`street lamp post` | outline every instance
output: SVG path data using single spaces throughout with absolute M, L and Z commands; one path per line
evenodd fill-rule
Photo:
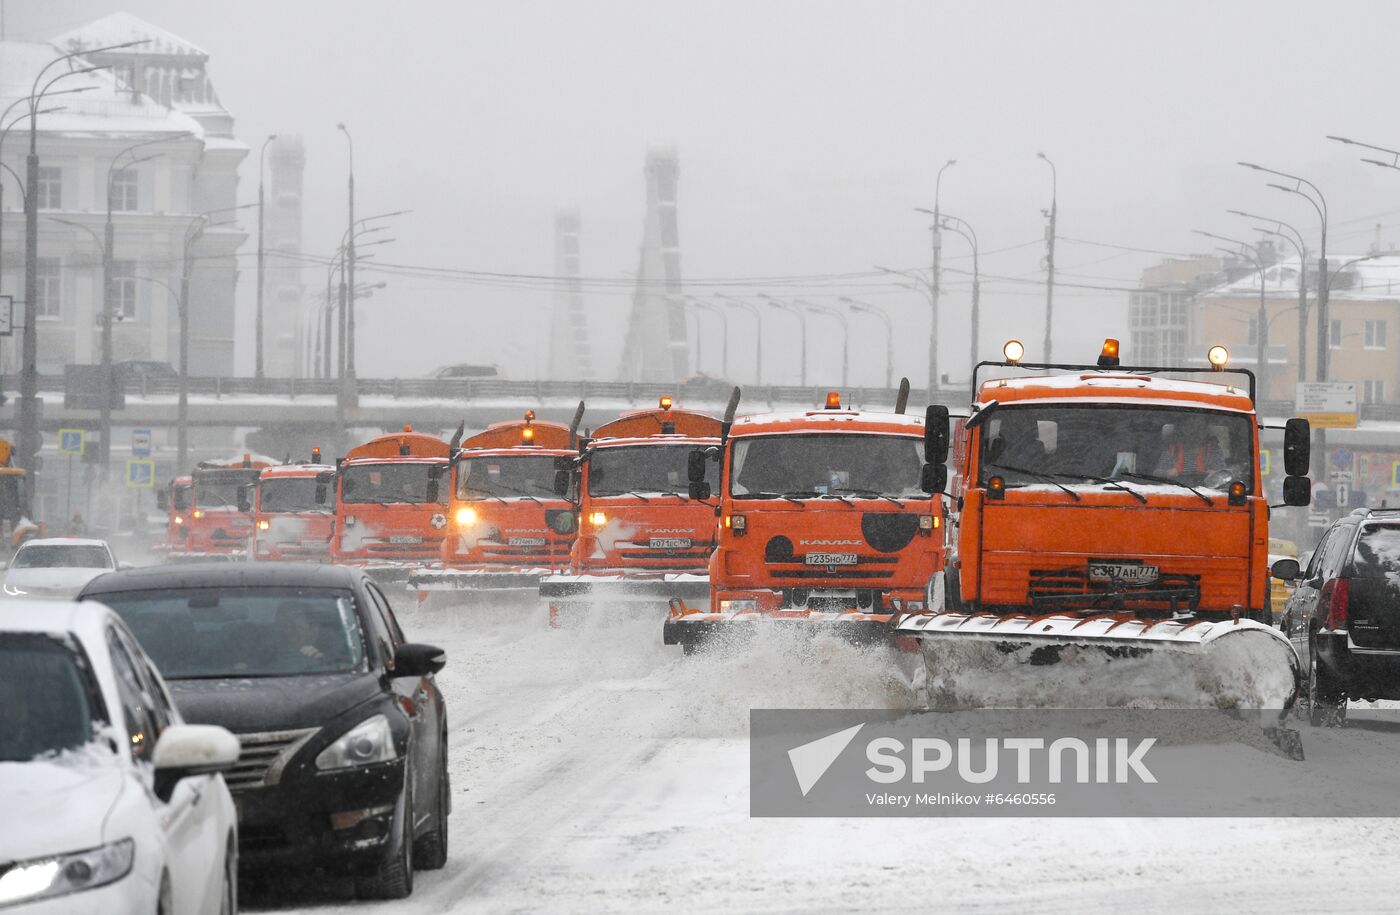
M 973 265 L 973 276 L 970 323 L 970 373 L 978 363 L 980 320 L 980 281 L 979 248 L 976 233 L 968 222 L 956 216 L 942 214 L 940 227 L 952 230 L 966 240 L 971 246 Z
M 693 304 L 696 308 L 716 314 L 720 317 L 722 333 L 722 363 L 721 374 L 727 380 L 729 379 L 728 358 L 728 344 L 727 313 L 721 308 L 694 296 L 688 295 L 684 297 Z M 699 362 L 699 351 L 698 351 L 700 332 L 697 315 L 697 369 Z
M 941 233 L 939 227 L 939 215 L 941 207 L 941 181 L 944 171 L 956 163 L 956 159 L 950 159 L 938 170 L 935 183 L 934 213 L 934 222 L 931 228 L 932 246 L 932 273 L 930 287 L 930 336 L 928 360 L 928 385 L 927 394 L 931 403 L 934 398 L 934 393 L 940 386 L 938 351 L 941 263 Z
M 789 312 L 797 317 L 800 327 L 801 340 L 800 361 L 800 386 L 806 387 L 807 383 L 807 329 L 805 312 L 800 308 L 794 305 L 775 298 L 765 293 L 759 293 L 758 298 L 762 299 L 773 307 Z
M 1306 380 L 1308 359 L 1307 353 L 1308 323 L 1307 249 L 1301 233 L 1293 226 L 1280 220 L 1243 211 L 1230 209 L 1226 211 L 1230 214 L 1274 224 L 1276 228 L 1270 229 L 1264 226 L 1256 226 L 1255 230 L 1287 240 L 1298 254 L 1300 265 L 1299 276 L 1297 318 L 1298 323 L 1297 366 L 1297 380 L 1301 382 Z
M 849 327 L 847 315 L 837 309 L 803 300 L 794 300 L 794 304 L 820 314 L 824 314 L 835 318 L 841 325 L 843 351 L 842 356 L 841 385 L 844 390 L 848 384 L 849 352 Z
M 761 376 L 763 363 L 762 346 L 762 339 L 763 333 L 761 315 L 759 309 L 747 301 L 721 293 L 713 293 L 713 297 L 725 304 L 740 308 L 750 313 L 755 321 L 755 367 L 754 380 L 755 384 L 761 384 Z
M 345 367 L 342 389 L 348 396 L 349 390 L 348 386 L 355 378 L 355 337 L 354 298 L 355 238 L 353 150 L 353 139 L 344 122 L 337 124 L 338 129 L 346 136 L 348 147 L 348 229 L 349 239 L 345 262 L 345 276 L 349 289 L 346 314 Z
M 266 149 L 269 143 L 276 139 L 277 134 L 271 134 L 264 141 L 259 152 L 258 211 L 256 269 L 255 355 L 255 378 L 261 380 L 265 375 L 264 352 L 264 286 L 265 264 L 264 230 L 265 214 L 264 177 L 265 173 L 264 160 Z
M 845 304 L 854 312 L 874 315 L 882 321 L 886 330 L 886 349 L 885 388 L 893 388 L 893 327 L 891 319 L 887 311 L 874 305 L 854 300 L 848 297 L 841 297 L 838 301 Z
M 1055 254 L 1057 211 L 1057 171 L 1053 162 L 1042 152 L 1038 152 L 1037 157 L 1045 161 L 1052 171 L 1052 200 L 1048 215 L 1046 264 L 1047 268 L 1044 347 L 1044 358 L 1048 363 L 1053 363 L 1052 342 L 1053 310 L 1053 298 L 1055 275 Z
M 1255 264 L 1259 277 L 1259 302 L 1256 324 L 1257 363 L 1256 367 L 1258 388 L 1262 399 L 1267 399 L 1269 392 L 1268 362 L 1267 358 L 1269 321 L 1266 302 L 1266 266 L 1262 257 L 1249 242 L 1200 230 L 1192 230 L 1197 234 L 1219 241 L 1223 241 L 1239 247 L 1238 253 L 1233 249 L 1221 248 L 1217 249 L 1229 254 L 1242 254 Z

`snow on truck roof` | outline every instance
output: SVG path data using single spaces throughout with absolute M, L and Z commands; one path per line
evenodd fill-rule
M 1122 371 L 1087 372 L 1061 375 L 990 379 L 982 384 L 976 400 L 978 406 L 993 400 L 1003 403 L 1031 401 L 1084 402 L 1130 404 L 1151 401 L 1180 406 L 1203 407 L 1252 413 L 1255 409 L 1246 389 L 1238 384 L 1190 381 Z
M 334 467 L 326 464 L 308 463 L 298 463 L 296 464 L 281 464 L 263 469 L 260 474 L 260 479 L 312 477 L 323 474 L 334 474 Z
M 814 409 L 805 411 L 778 412 L 743 416 L 736 419 L 730 433 L 732 437 L 780 433 L 871 433 L 902 434 L 923 436 L 923 416 L 876 412 L 864 412 L 851 409 L 830 410 Z

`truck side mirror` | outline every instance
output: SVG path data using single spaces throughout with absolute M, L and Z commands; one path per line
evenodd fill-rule
M 329 491 L 331 479 L 325 476 L 317 477 L 314 493 L 314 502 L 318 505 L 325 505 L 329 499 Z
M 566 469 L 556 469 L 554 474 L 553 487 L 555 494 L 561 498 L 567 497 L 571 482 L 571 472 Z
M 949 452 L 949 411 L 946 406 L 935 404 L 927 407 L 925 416 L 924 439 L 925 460 L 932 464 L 946 464 Z
M 1300 418 L 1292 418 L 1286 421 L 1284 440 L 1284 455 L 1285 473 L 1289 476 L 1307 476 L 1310 468 L 1310 424 L 1308 420 Z
M 168 511 L 170 501 L 168 491 L 164 490 L 158 490 L 156 494 L 156 499 L 157 507 L 162 511 Z
M 1299 475 L 1290 475 L 1284 478 L 1283 489 L 1284 504 L 1290 506 L 1307 506 L 1311 504 L 1311 497 L 1312 493 L 1311 482 L 1308 477 Z
M 694 500 L 705 500 L 711 498 L 712 494 L 712 488 L 710 484 L 703 480 L 697 481 L 693 480 L 689 483 L 688 492 L 689 497 Z
M 440 479 L 445 467 L 434 465 L 429 468 L 425 497 L 427 502 L 438 502 L 440 494 Z
M 687 475 L 693 491 L 695 483 L 705 483 L 707 474 L 709 455 L 706 450 L 694 450 L 689 453 L 687 461 Z M 693 496 L 691 498 L 705 498 Z
M 251 491 L 254 484 L 248 483 L 240 485 L 237 490 L 237 510 L 246 514 L 252 510 L 252 496 Z
M 922 466 L 920 487 L 922 491 L 931 495 L 942 493 L 946 489 L 948 473 L 946 465 L 939 463 L 926 463 Z

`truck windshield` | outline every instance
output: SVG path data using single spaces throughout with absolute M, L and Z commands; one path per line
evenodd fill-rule
M 456 466 L 456 494 L 458 499 L 473 501 L 477 500 L 513 498 L 558 499 L 554 489 L 555 457 L 551 455 L 497 455 L 463 459 Z
M 801 496 L 840 495 L 904 497 L 927 497 L 920 489 L 920 474 L 923 461 L 922 439 L 909 436 L 849 433 L 845 434 L 811 434 L 744 437 L 733 441 L 730 492 L 735 497 L 760 498 L 781 495 Z
M 259 482 L 259 510 L 268 513 L 307 512 L 328 510 L 329 506 L 316 500 L 318 478 L 312 477 L 265 479 Z M 330 484 L 330 477 L 324 476 L 319 481 L 324 488 L 323 494 L 327 494 Z
M 1242 481 L 1248 489 L 1253 487 L 1253 443 L 1250 417 L 1242 414 L 1166 407 L 1082 405 L 1006 405 L 998 406 L 983 427 L 980 450 L 980 482 L 984 485 L 991 476 L 1000 476 L 1010 485 L 1097 483 L 1107 480 L 1153 485 L 1179 485 L 1224 491 L 1233 481 Z
M 590 496 L 606 496 L 633 493 L 688 493 L 688 458 L 695 449 L 692 445 L 637 445 L 597 448 L 589 455 L 589 481 L 588 492 Z M 717 486 L 718 463 L 707 461 L 707 478 L 712 487 Z
M 396 463 L 384 462 L 348 466 L 342 471 L 341 496 L 342 502 L 354 504 L 419 504 L 428 503 L 430 471 L 435 465 L 424 463 Z M 441 497 L 436 501 L 446 501 Z
M 25 633 L 0 633 L 0 762 L 22 762 L 82 746 L 92 739 L 95 724 L 102 723 L 102 702 L 84 656 L 64 640 L 54 636 Z
M 254 480 L 258 471 L 241 469 L 239 470 L 209 471 L 200 473 L 195 479 L 193 485 L 194 505 L 201 508 L 236 508 L 238 504 L 238 493 L 241 486 Z

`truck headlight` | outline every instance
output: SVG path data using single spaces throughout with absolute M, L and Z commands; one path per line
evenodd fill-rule
M 397 757 L 393 737 L 386 715 L 380 714 L 367 719 L 347 732 L 322 751 L 314 761 L 318 770 L 331 770 L 389 761 Z
M 16 862 L 0 875 L 0 906 L 60 896 L 106 885 L 121 879 L 130 872 L 134 858 L 134 840 L 127 838 L 95 848 L 67 854 Z
M 457 525 L 462 528 L 474 526 L 478 519 L 477 512 L 473 508 L 466 506 L 458 507 L 454 517 Z

